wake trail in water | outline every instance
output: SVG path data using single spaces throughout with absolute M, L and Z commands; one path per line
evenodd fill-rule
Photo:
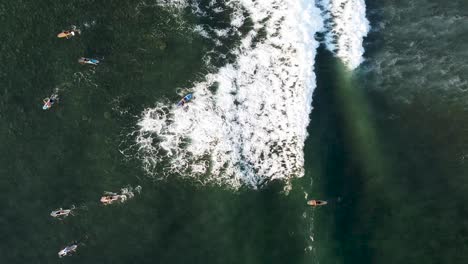
M 142 187 L 138 185 L 138 186 L 135 187 L 127 186 L 123 188 L 121 188 L 120 193 L 117 193 L 105 191 L 104 194 L 105 195 L 115 195 L 119 197 L 118 201 L 122 203 L 126 202 L 127 200 L 132 199 L 135 195 L 135 193 L 140 194 L 142 189 Z

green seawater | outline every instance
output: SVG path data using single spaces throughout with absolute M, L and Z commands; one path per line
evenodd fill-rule
M 310 171 L 315 172 L 314 193 L 340 198 L 335 207 L 328 208 L 315 219 L 316 246 L 320 263 L 465 263 L 468 250 L 467 236 L 468 232 L 466 203 L 468 198 L 467 134 L 468 102 L 466 71 L 468 56 L 466 42 L 468 4 L 464 1 L 421 0 L 417 1 L 367 1 L 367 14 L 373 28 L 364 43 L 366 60 L 354 73 L 349 73 L 338 60 L 322 49 L 319 53 L 317 61 L 318 88 L 315 94 L 308 148 Z
M 132 134 L 143 110 L 159 101 L 177 101 L 181 97 L 176 93 L 212 71 L 204 66 L 203 57 L 211 49 L 226 54 L 237 44 L 235 39 L 218 48 L 192 31 L 191 25 L 201 22 L 186 9 L 174 17 L 175 10 L 136 1 L 76 1 L 65 3 L 54 1 L 3 1 L 0 6 L 1 14 L 0 60 L 1 84 L 0 111 L 0 175 L 0 263 L 267 263 L 306 263 L 313 255 L 303 253 L 309 244 L 307 235 L 310 222 L 301 215 L 305 210 L 303 193 L 298 190 L 285 197 L 282 183 L 272 183 L 261 191 L 247 189 L 236 192 L 213 186 L 200 186 L 192 182 L 175 178 L 155 182 L 143 172 L 141 161 L 127 152 L 123 155 L 120 151 L 132 149 L 135 139 Z M 142 187 L 142 192 L 123 204 L 104 207 L 98 203 L 104 191 L 117 192 L 126 185 Z M 50 211 L 60 207 L 67 208 L 77 206 L 76 215 L 59 222 L 49 216 Z M 67 40 L 57 38 L 56 34 L 73 24 L 83 30 L 80 36 Z M 74 241 L 80 242 L 76 255 L 59 260 L 56 252 Z M 47 111 L 42 111 L 42 99 L 50 95 L 57 87 L 60 101 Z M 98 68 L 80 65 L 76 62 L 80 56 L 103 58 Z M 222 65 L 232 59 L 228 56 L 222 60 L 212 61 L 212 65 Z M 214 23 L 223 23 L 225 14 L 219 14 Z
M 220 47 L 194 33 L 190 26 L 200 23 L 226 23 L 230 14 L 220 13 L 213 20 L 201 21 L 187 9 L 174 17 L 175 10 L 140 1 L 75 1 L 74 2 L 41 1 L 0 1 L 0 151 L 0 263 L 344 263 L 465 263 L 467 249 L 468 152 L 467 131 L 466 37 L 468 5 L 463 1 L 420 0 L 414 1 L 367 1 L 367 11 L 373 30 L 365 41 L 366 61 L 354 72 L 350 72 L 324 48 L 319 49 L 316 61 L 317 86 L 305 150 L 305 177 L 292 181 L 292 190 L 286 195 L 281 182 L 271 182 L 259 190 L 242 189 L 235 191 L 216 186 L 202 186 L 184 179 L 172 178 L 156 181 L 147 177 L 138 158 L 131 156 L 134 142 L 133 132 L 143 110 L 159 101 L 178 101 L 179 91 L 216 69 L 206 67 L 202 59 L 210 49 L 225 55 L 238 44 L 234 38 Z M 142 187 L 142 192 L 123 204 L 105 207 L 98 204 L 103 191 L 116 191 L 128 185 Z M 77 205 L 76 215 L 57 222 L 48 215 L 52 209 Z M 56 34 L 73 24 L 82 29 L 82 35 L 69 40 L 57 39 Z M 58 88 L 61 101 L 48 111 L 42 111 L 42 100 Z M 57 258 L 58 251 L 76 239 L 80 244 L 77 253 L 64 259 Z M 305 191 L 309 198 L 327 199 L 330 205 L 313 210 L 305 206 Z M 76 60 L 82 56 L 103 58 L 102 63 L 96 68 L 79 65 Z M 234 59 L 228 56 L 212 63 L 216 68 Z

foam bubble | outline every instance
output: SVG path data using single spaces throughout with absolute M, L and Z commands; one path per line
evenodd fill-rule
M 235 29 L 240 27 L 245 20 L 241 7 L 248 11 L 254 24 L 253 29 L 245 35 L 235 53 L 238 61 L 220 68 L 217 73 L 206 75 L 205 81 L 197 83 L 190 89 L 194 95 L 187 110 L 160 102 L 153 108 L 145 109 L 138 124 L 139 130 L 136 140 L 145 170 L 155 177 L 166 177 L 170 175 L 178 175 L 195 179 L 203 183 L 218 184 L 234 188 L 245 186 L 256 188 L 274 179 L 279 179 L 289 182 L 290 178 L 303 176 L 304 157 L 303 150 L 311 108 L 312 94 L 315 87 L 314 60 L 318 43 L 314 38 L 315 33 L 321 29 L 322 23 L 320 12 L 311 1 L 266 0 L 262 1 L 240 0 L 227 3 L 240 18 L 232 19 L 231 25 Z M 262 29 L 264 35 L 261 39 L 257 38 Z

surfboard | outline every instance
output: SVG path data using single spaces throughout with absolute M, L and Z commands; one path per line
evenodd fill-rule
M 70 35 L 63 32 L 60 33 L 56 36 L 59 38 L 65 38 L 69 36 Z
M 192 98 L 192 94 L 189 94 L 184 97 L 184 98 L 186 102 L 190 101 Z
M 183 99 L 178 102 L 177 106 L 181 106 L 188 102 L 192 99 L 192 94 L 187 94 Z
M 99 62 L 99 60 L 93 59 L 89 59 L 89 63 L 88 61 L 89 64 L 97 65 Z
M 47 110 L 51 108 L 52 104 L 49 105 L 46 101 L 46 103 L 44 103 L 43 108 L 43 110 Z
M 99 60 L 95 59 L 93 59 L 81 57 L 78 61 L 81 65 L 82 64 L 97 65 L 101 62 Z
M 58 97 L 58 96 L 54 94 L 49 98 L 45 98 L 48 100 L 44 102 L 43 109 L 44 110 L 50 109 L 55 103 L 56 101 L 57 103 Z M 52 98 L 52 102 L 51 100 Z
M 309 205 L 313 206 L 317 206 L 326 205 L 327 203 L 326 201 L 318 200 L 310 200 L 306 203 Z

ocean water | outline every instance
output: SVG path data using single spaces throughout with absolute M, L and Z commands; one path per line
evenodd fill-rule
M 464 121 L 468 116 L 466 110 L 466 50 L 464 33 L 468 26 L 466 18 L 468 7 L 465 1 L 367 1 L 367 15 L 372 29 L 364 42 L 365 60 L 352 74 L 347 74 L 345 68 L 325 51 L 323 56 L 319 53 L 316 65 L 318 79 L 310 128 L 310 141 L 316 143 L 307 151 L 317 160 L 314 166 L 321 176 L 314 183 L 315 187 L 333 197 L 341 197 L 339 204 L 330 215 L 322 215 L 315 222 L 316 245 L 321 251 L 319 259 L 327 263 L 466 263 L 466 211 L 464 205 L 466 201 L 466 126 Z
M 466 96 L 464 31 L 468 26 L 466 19 L 468 7 L 463 1 L 383 1 L 345 0 L 289 1 L 213 0 L 75 1 L 67 3 L 40 1 L 0 1 L 0 60 L 0 150 L 0 263 L 400 263 L 462 263 L 466 249 L 466 146 L 465 142 Z M 121 204 L 104 207 L 98 203 L 102 194 L 141 185 L 141 191 Z M 76 206 L 75 214 L 59 222 L 48 215 L 54 208 Z M 56 38 L 56 34 L 74 24 L 82 30 L 81 36 L 67 40 Z M 56 252 L 74 241 L 79 242 L 77 254 L 60 260 Z M 48 111 L 41 110 L 42 100 L 56 90 L 61 100 Z M 76 62 L 80 56 L 101 58 L 99 67 L 86 67 Z M 328 199 L 329 206 L 316 209 L 306 207 L 307 199 Z M 176 108 L 175 103 L 188 92 L 195 96 L 186 108 Z

